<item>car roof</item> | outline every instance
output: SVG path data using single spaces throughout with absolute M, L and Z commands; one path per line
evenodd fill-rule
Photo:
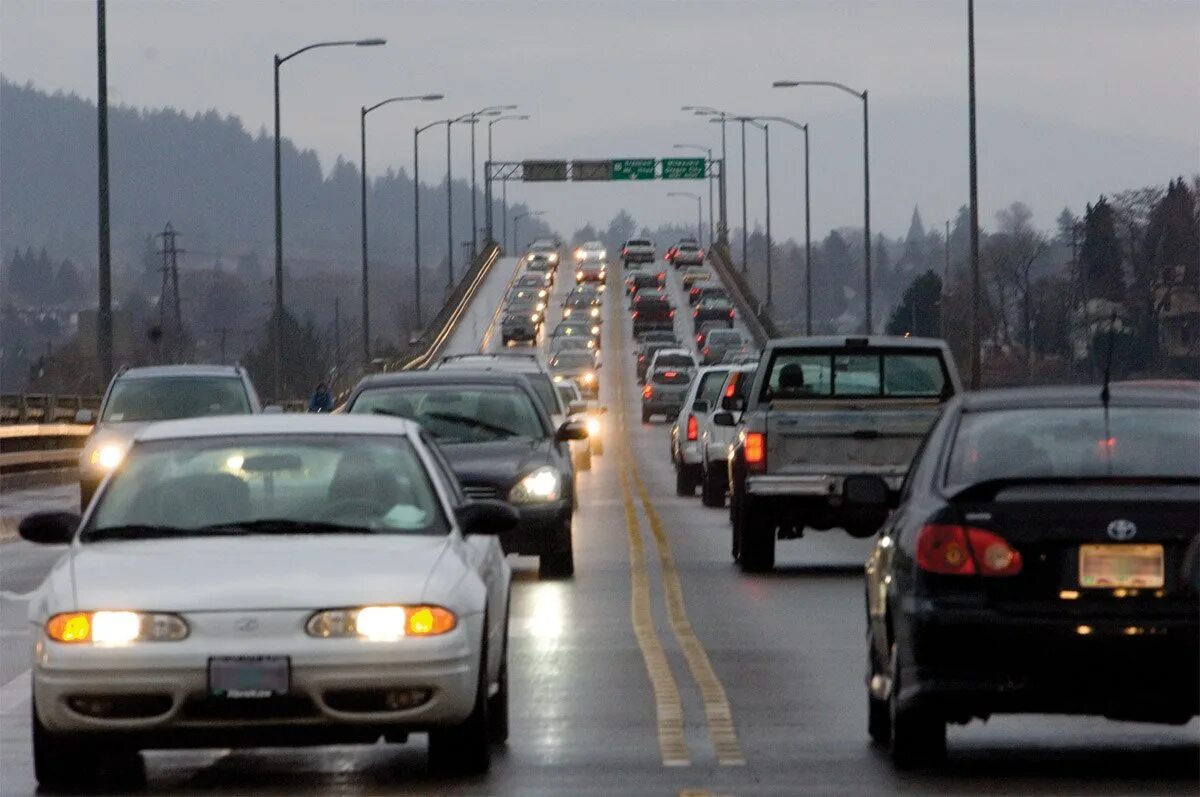
M 420 370 L 372 374 L 361 379 L 354 389 L 355 393 L 368 389 L 408 385 L 445 384 L 464 384 L 468 383 L 484 385 L 519 384 L 525 380 L 523 374 L 513 371 L 486 370 L 482 368 L 475 370 L 452 369 Z
M 198 377 L 211 376 L 240 377 L 242 372 L 238 366 L 211 364 L 179 364 L 177 365 L 163 365 L 128 368 L 117 375 L 117 379 L 145 379 L 169 377 Z
M 964 394 L 959 400 L 963 409 L 969 412 L 979 412 L 1003 409 L 1032 409 L 1052 407 L 1102 407 L 1101 385 L 1050 386 L 992 389 Z M 1182 390 L 1177 387 L 1165 387 L 1113 384 L 1110 388 L 1110 407 L 1174 407 L 1200 410 L 1200 390 Z
M 932 348 L 946 349 L 946 345 L 943 340 L 935 338 L 874 335 L 867 336 L 842 335 L 838 336 L 796 336 L 769 340 L 768 347 L 773 349 L 786 348 L 833 348 L 856 347 L 879 347 L 925 349 Z
M 686 356 L 694 360 L 695 359 L 690 351 L 681 347 L 679 348 L 664 348 L 657 351 L 654 356 L 657 357 L 661 357 L 667 355 L 681 355 Z
M 349 434 L 407 436 L 416 434 L 420 427 L 414 422 L 394 417 L 368 414 L 277 413 L 229 416 L 214 416 L 158 422 L 149 425 L 134 435 L 135 442 L 143 442 L 189 438 L 290 434 Z

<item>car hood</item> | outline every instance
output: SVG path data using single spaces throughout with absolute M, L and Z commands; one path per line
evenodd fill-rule
M 319 608 L 421 600 L 432 572 L 451 542 L 448 536 L 298 534 L 294 535 L 233 537 L 223 536 L 88 543 L 72 548 L 70 565 L 77 609 L 124 608 L 170 611 Z
M 533 469 L 550 463 L 552 443 L 549 439 L 539 440 L 518 439 L 478 443 L 442 443 L 441 447 L 455 472 L 463 483 L 492 485 L 505 490 L 511 488 L 520 478 Z

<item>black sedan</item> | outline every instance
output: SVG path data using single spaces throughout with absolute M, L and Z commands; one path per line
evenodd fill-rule
M 935 763 L 946 753 L 946 725 L 1004 713 L 1052 713 L 1178 724 L 1200 714 L 1200 598 L 1194 576 L 1200 527 L 1200 391 L 1113 387 L 1109 396 L 1098 387 L 1023 389 L 966 394 L 950 401 L 912 464 L 897 507 L 879 534 L 866 566 L 869 732 L 879 744 L 890 743 L 893 761 L 902 768 Z M 867 505 L 886 502 L 887 485 L 871 476 L 846 479 L 845 499 Z
M 347 402 L 346 412 L 392 415 L 416 420 L 434 438 L 469 497 L 507 500 L 515 506 L 521 518 L 516 528 L 500 536 L 504 552 L 539 556 L 539 575 L 544 578 L 570 577 L 573 573 L 572 521 L 575 504 L 575 481 L 568 441 L 586 439 L 587 433 L 583 420 L 569 420 L 556 429 L 526 377 L 513 373 L 441 370 L 371 375 L 358 382 Z
M 732 327 L 735 314 L 731 304 L 727 300 L 715 298 L 707 298 L 701 300 L 695 307 L 693 311 L 693 333 L 698 334 L 701 327 L 705 322 L 714 321 L 723 322 L 727 327 Z

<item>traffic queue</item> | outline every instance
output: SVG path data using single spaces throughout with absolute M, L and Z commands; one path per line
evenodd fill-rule
M 20 534 L 30 542 L 70 545 L 30 604 L 30 620 L 39 630 L 32 674 L 34 773 L 45 788 L 91 787 L 99 777 L 133 777 L 143 748 L 369 743 L 428 732 L 430 767 L 452 773 L 481 773 L 508 734 L 510 554 L 536 556 L 543 580 L 573 577 L 578 478 L 604 451 L 608 409 L 601 401 L 628 369 L 642 387 L 619 412 L 667 420 L 676 494 L 728 514 L 730 558 L 749 576 L 773 570 L 779 542 L 841 531 L 873 542 L 864 570 L 866 732 L 901 768 L 936 765 L 946 753 L 946 725 L 1008 713 L 1061 713 L 1180 724 L 1200 714 L 1200 394 L 1196 385 L 1119 384 L 966 392 L 944 341 L 871 335 L 780 338 L 759 346 L 739 321 L 739 307 L 695 240 L 680 240 L 661 263 L 645 238 L 626 243 L 616 280 L 603 243 L 583 242 L 566 258 L 560 241 L 543 238 L 519 260 L 497 315 L 499 350 L 443 356 L 430 369 L 366 375 L 331 414 L 268 412 L 240 368 L 181 366 L 121 371 L 109 386 L 81 458 L 82 514 L 44 511 L 22 521 Z M 604 381 L 605 319 L 621 318 L 634 343 L 630 360 Z M 551 306 L 557 279 L 575 283 L 558 307 Z

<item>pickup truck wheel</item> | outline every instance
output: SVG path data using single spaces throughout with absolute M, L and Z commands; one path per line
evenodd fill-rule
M 739 561 L 743 572 L 768 572 L 773 569 L 775 557 L 775 540 L 774 525 L 763 521 L 752 501 L 743 496 L 739 502 L 738 515 L 738 534 L 740 553 Z
M 689 497 L 694 496 L 696 486 L 696 480 L 692 472 L 691 467 L 683 463 L 677 463 L 675 470 L 676 475 L 675 486 L 675 491 L 678 496 Z
M 721 473 L 715 473 L 706 466 L 702 469 L 701 486 L 701 501 L 704 506 L 717 508 L 724 506 L 726 486 Z

